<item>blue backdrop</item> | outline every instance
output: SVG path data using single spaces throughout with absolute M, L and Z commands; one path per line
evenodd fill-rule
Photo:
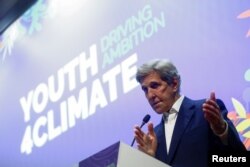
M 183 1 L 179 0 L 137 1 L 128 0 L 124 1 L 106 0 L 101 1 L 93 0 L 40 0 L 8 29 L 0 38 L 0 55 L 1 59 L 0 70 L 0 166 L 9 167 L 57 166 L 66 167 L 72 166 L 82 160 L 119 140 L 130 144 L 133 138 L 133 126 L 140 123 L 145 114 L 150 113 L 154 124 L 158 123 L 160 118 L 149 106 L 140 88 L 135 79 L 136 68 L 145 61 L 155 58 L 170 59 L 178 68 L 182 78 L 181 93 L 194 99 L 207 98 L 211 91 L 215 91 L 217 97 L 224 101 L 229 111 L 229 116 L 235 124 L 242 140 L 248 149 L 250 149 L 250 33 L 250 2 L 246 0 L 193 0 Z

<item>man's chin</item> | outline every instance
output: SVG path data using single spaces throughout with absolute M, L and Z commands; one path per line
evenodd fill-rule
M 164 111 L 158 108 L 154 108 L 154 111 L 158 114 L 163 114 L 164 112 Z

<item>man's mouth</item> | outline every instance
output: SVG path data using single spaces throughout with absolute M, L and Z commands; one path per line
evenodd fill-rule
M 155 102 L 152 103 L 155 108 L 160 102 L 161 101 L 159 101 Z

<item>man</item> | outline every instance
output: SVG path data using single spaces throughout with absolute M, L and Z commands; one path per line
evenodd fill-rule
M 227 117 L 228 112 L 223 102 L 215 98 L 215 94 L 213 91 L 207 100 L 192 100 L 180 94 L 180 89 L 181 79 L 175 66 L 171 62 L 164 60 L 153 60 L 146 64 L 144 64 L 137 70 L 136 78 L 145 94 L 146 97 L 149 103 L 155 112 L 162 115 L 162 121 L 154 128 L 152 123 L 148 123 L 148 132 L 144 133 L 139 126 L 135 126 L 134 131 L 138 149 L 172 166 L 197 167 L 207 167 L 208 151 L 246 151 L 233 124 Z

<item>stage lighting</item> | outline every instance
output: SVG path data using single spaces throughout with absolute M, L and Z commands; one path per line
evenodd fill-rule
M 38 0 L 0 0 L 0 35 L 17 19 L 26 11 Z

